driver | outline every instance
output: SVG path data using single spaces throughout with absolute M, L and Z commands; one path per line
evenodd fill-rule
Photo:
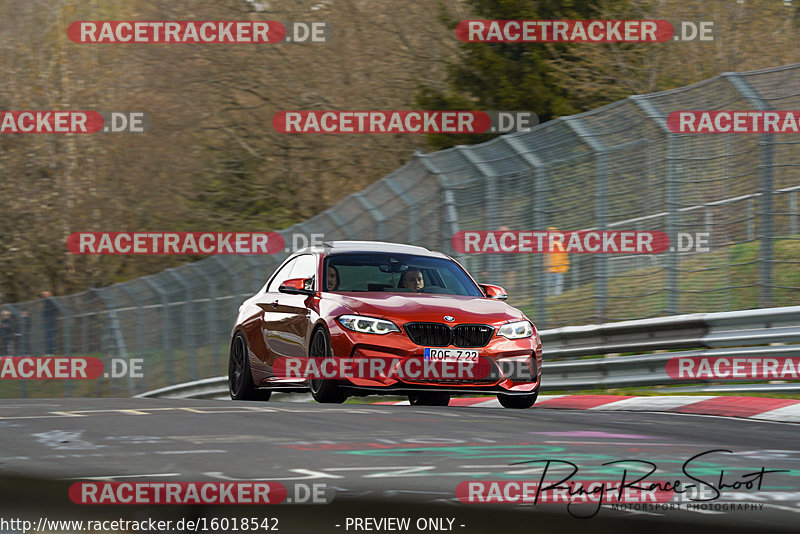
M 413 291 L 418 292 L 422 291 L 424 287 L 424 281 L 422 272 L 418 269 L 410 269 L 401 276 L 400 287 L 407 288 Z

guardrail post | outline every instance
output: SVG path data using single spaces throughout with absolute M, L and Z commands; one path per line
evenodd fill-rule
M 760 148 L 760 189 L 759 224 L 760 244 L 759 267 L 760 307 L 769 307 L 773 305 L 773 297 L 772 293 L 774 253 L 773 248 L 774 233 L 773 216 L 773 196 L 774 134 L 761 134 L 759 142 Z M 773 109 L 766 100 L 740 73 L 724 73 L 723 75 L 748 103 L 752 105 L 757 111 L 769 111 Z
M 792 191 L 789 198 L 790 212 L 789 227 L 789 231 L 790 235 L 796 235 L 798 232 L 798 213 L 797 192 Z

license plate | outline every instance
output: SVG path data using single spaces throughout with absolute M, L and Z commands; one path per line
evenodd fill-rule
M 424 348 L 424 359 L 427 361 L 468 361 L 477 362 L 478 360 L 479 354 L 477 350 L 464 349 L 451 349 L 429 348 Z

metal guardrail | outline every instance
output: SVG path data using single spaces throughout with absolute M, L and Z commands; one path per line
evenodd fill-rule
M 541 331 L 545 357 L 551 359 L 630 352 L 639 353 L 658 350 L 666 350 L 765 345 L 771 343 L 789 343 L 800 342 L 800 306 L 699 314 L 691 314 L 586 326 L 573 326 Z
M 673 357 L 800 357 L 800 340 L 800 306 L 704 314 L 692 314 L 587 326 L 575 326 L 541 331 L 545 361 L 542 391 L 559 391 L 621 387 L 639 387 L 708 384 L 706 380 L 675 380 L 666 373 L 666 363 Z M 221 398 L 227 394 L 227 377 L 217 377 L 181 384 L 143 393 L 138 397 Z M 701 391 L 779 392 L 800 391 L 800 385 L 776 383 L 740 384 L 734 385 L 676 388 L 674 392 Z M 607 356 L 603 358 L 578 359 L 584 356 Z M 608 356 L 629 351 L 634 354 Z M 653 351 L 671 351 L 648 354 Z

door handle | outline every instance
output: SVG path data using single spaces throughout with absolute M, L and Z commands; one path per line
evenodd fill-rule
M 274 311 L 277 309 L 278 305 L 278 300 L 276 299 L 275 301 L 267 303 L 268 302 L 258 302 L 257 305 L 265 312 L 269 312 Z

